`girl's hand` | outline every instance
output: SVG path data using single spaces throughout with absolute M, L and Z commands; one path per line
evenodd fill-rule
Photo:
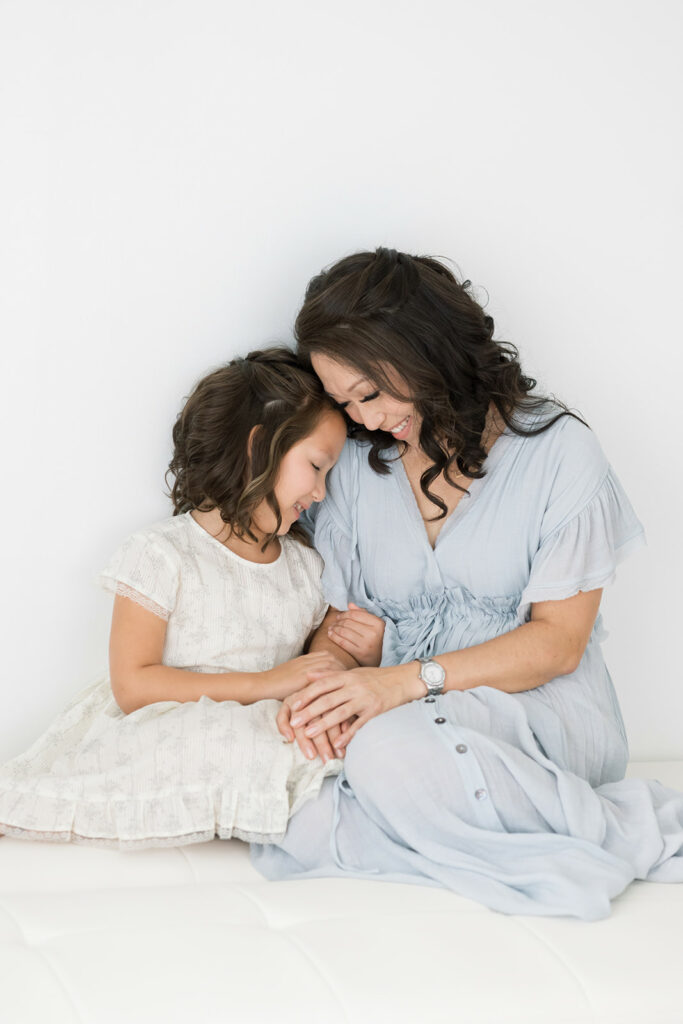
M 380 666 L 385 623 L 382 619 L 350 602 L 347 611 L 339 614 L 328 631 L 329 637 L 344 650 L 350 653 L 361 666 Z
M 342 725 L 335 725 L 311 738 L 305 735 L 303 727 L 293 728 L 291 724 L 292 706 L 292 696 L 284 699 L 276 720 L 279 730 L 288 742 L 296 741 L 304 754 L 309 759 L 314 759 L 318 754 L 325 763 L 330 759 L 344 756 L 344 749 L 339 741 L 346 723 Z
M 302 655 L 260 673 L 265 696 L 282 701 L 291 694 L 303 688 L 314 679 L 319 678 L 321 673 L 336 672 L 343 671 L 346 667 L 342 661 L 329 651 L 319 651 Z
M 424 687 L 419 681 L 415 665 L 410 664 L 383 668 L 359 668 L 340 673 L 335 672 L 310 683 L 302 690 L 289 696 L 286 704 L 293 709 L 289 725 L 294 731 L 302 729 L 304 736 L 314 741 L 322 734 L 336 727 L 343 729 L 335 741 L 335 749 L 343 751 L 357 731 L 371 718 L 422 695 Z

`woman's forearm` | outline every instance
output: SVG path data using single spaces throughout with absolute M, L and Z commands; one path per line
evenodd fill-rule
M 534 689 L 559 676 L 568 674 L 576 668 L 582 652 L 560 631 L 545 621 L 530 621 L 507 633 L 475 646 L 433 657 L 446 671 L 444 690 L 466 690 L 481 686 L 488 686 L 510 693 Z M 410 700 L 425 696 L 425 685 L 419 678 L 419 664 L 415 662 L 389 669 L 404 684 Z M 414 676 L 414 685 L 410 683 L 410 673 Z
M 470 648 L 435 655 L 434 660 L 444 668 L 446 674 L 445 691 L 464 691 L 484 685 L 512 693 L 533 689 L 559 676 L 569 674 L 579 665 L 599 609 L 601 590 L 596 590 L 558 601 L 532 605 L 531 620 L 509 632 Z M 428 688 L 419 678 L 419 663 L 414 660 L 398 666 L 367 667 L 325 676 L 295 695 L 291 723 L 292 728 L 303 728 L 306 737 L 313 737 L 345 720 L 353 721 L 338 741 L 344 747 L 368 719 L 403 704 L 425 697 Z
M 578 664 L 574 648 L 559 631 L 545 621 L 530 621 L 509 632 L 479 645 L 448 653 L 437 659 L 446 670 L 446 688 L 463 690 L 485 685 L 511 693 L 533 689 L 557 677 L 571 673 Z

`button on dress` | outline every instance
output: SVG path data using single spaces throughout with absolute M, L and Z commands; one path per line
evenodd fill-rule
M 370 720 L 350 742 L 342 776 L 324 783 L 320 796 L 291 819 L 286 838 L 275 847 L 253 847 L 253 862 L 269 879 L 350 874 L 446 886 L 501 911 L 597 918 L 609 913 L 609 903 L 635 876 L 683 881 L 683 797 L 657 783 L 623 779 L 629 753 L 622 717 L 600 645 L 606 634 L 599 615 L 577 670 L 537 688 L 512 694 L 484 686 L 408 703 Z M 377 475 L 368 464 L 369 445 L 349 440 L 330 478 L 328 492 L 315 520 L 315 544 L 325 560 L 323 586 L 328 603 L 341 610 L 351 601 L 384 618 L 383 665 L 396 665 L 481 644 L 527 623 L 533 603 L 560 600 L 612 583 L 618 562 L 644 544 L 644 530 L 593 432 L 577 419 L 564 415 L 541 434 L 525 437 L 506 430 L 494 444 L 484 464 L 485 476 L 474 481 L 440 530 L 433 549 L 401 460 L 392 461 L 388 475 Z M 558 412 L 549 405 L 540 413 L 519 413 L 518 421 L 533 429 Z

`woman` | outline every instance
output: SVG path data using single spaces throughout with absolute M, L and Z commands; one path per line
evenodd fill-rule
M 268 877 L 378 873 L 388 878 L 444 885 L 502 911 L 599 917 L 633 877 L 683 879 L 683 860 L 671 860 L 683 843 L 683 799 L 655 783 L 623 781 L 628 749 L 618 704 L 601 652 L 600 597 L 619 560 L 643 543 L 643 530 L 591 430 L 561 404 L 531 395 L 536 383 L 523 375 L 514 347 L 493 341 L 493 321 L 441 263 L 381 249 L 343 259 L 311 282 L 296 327 L 300 353 L 356 427 L 333 473 L 315 525 L 315 542 L 325 561 L 324 586 L 331 608 L 311 647 L 313 651 L 334 642 L 346 650 L 349 670 L 326 675 L 287 699 L 280 715 L 281 733 L 316 740 L 338 724 L 346 731 L 337 746 L 348 745 L 344 774 L 295 817 L 280 848 L 254 850 L 254 861 Z M 360 665 L 350 655 L 366 643 L 370 612 L 385 623 L 380 667 Z

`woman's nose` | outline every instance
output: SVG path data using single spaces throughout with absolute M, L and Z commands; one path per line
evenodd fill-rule
M 357 417 L 353 417 L 358 421 L 362 422 L 366 429 L 373 431 L 379 429 L 384 421 L 385 417 L 381 411 L 368 408 L 361 408 Z

